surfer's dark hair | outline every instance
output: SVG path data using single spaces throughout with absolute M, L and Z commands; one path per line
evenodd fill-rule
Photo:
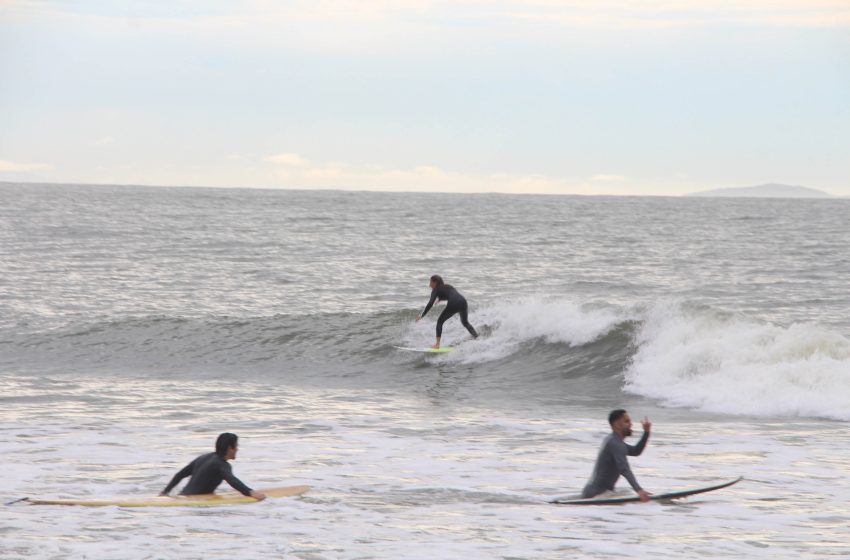
M 623 409 L 617 409 L 612 411 L 611 411 L 608 417 L 609 425 L 613 426 L 613 423 L 620 419 L 624 415 L 625 415 L 627 411 Z
M 223 458 L 231 447 L 235 447 L 237 444 L 238 436 L 232 433 L 222 433 L 217 438 L 215 447 L 216 449 L 216 454 Z
M 430 277 L 430 281 L 436 283 L 437 287 L 440 287 L 444 285 L 444 281 L 440 275 L 435 274 Z

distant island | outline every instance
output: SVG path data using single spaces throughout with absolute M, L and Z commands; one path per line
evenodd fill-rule
M 737 197 L 760 198 L 831 198 L 831 195 L 823 191 L 806 187 L 771 183 L 747 187 L 729 188 L 725 188 L 702 191 L 691 193 L 685 196 L 706 197 Z

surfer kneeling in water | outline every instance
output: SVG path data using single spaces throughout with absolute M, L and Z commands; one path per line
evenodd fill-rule
M 423 318 L 428 312 L 436 301 L 446 301 L 447 305 L 438 318 L 436 326 L 436 340 L 432 348 L 439 349 L 441 339 L 443 323 L 455 314 L 459 314 L 462 324 L 474 338 L 478 338 L 478 334 L 468 321 L 468 304 L 465 298 L 453 287 L 445 283 L 440 275 L 434 275 L 430 277 L 429 287 L 432 289 L 430 299 L 422 313 L 415 318 L 417 322 Z
M 176 474 L 165 488 L 160 495 L 165 496 L 184 478 L 191 475 L 191 479 L 180 494 L 189 496 L 193 495 L 213 493 L 223 480 L 242 494 L 262 501 L 267 497 L 261 492 L 254 491 L 233 475 L 232 468 L 228 461 L 235 459 L 238 447 L 238 436 L 231 433 L 221 433 L 216 440 L 216 451 L 199 456 Z
M 613 490 L 614 486 L 620 475 L 625 477 L 642 501 L 649 501 L 651 494 L 640 487 L 629 466 L 627 456 L 640 456 L 646 445 L 651 431 L 651 422 L 646 418 L 641 422 L 644 432 L 637 445 L 632 446 L 625 443 L 625 438 L 632 435 L 632 423 L 627 411 L 620 408 L 611 412 L 608 419 L 613 432 L 603 440 L 591 479 L 583 489 L 582 498 L 592 498 L 604 492 Z

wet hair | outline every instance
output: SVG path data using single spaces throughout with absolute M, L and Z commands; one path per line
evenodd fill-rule
M 232 433 L 223 433 L 218 436 L 215 444 L 216 454 L 223 458 L 231 447 L 235 447 L 237 444 L 238 436 Z
M 440 275 L 435 274 L 430 277 L 430 281 L 436 283 L 436 287 L 440 287 L 444 285 L 444 281 Z
M 608 417 L 609 424 L 613 427 L 613 423 L 617 421 L 625 415 L 627 411 L 623 409 L 618 409 L 611 411 Z

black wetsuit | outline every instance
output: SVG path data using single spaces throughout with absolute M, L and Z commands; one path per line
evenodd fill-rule
M 180 493 L 184 495 L 193 495 L 213 493 L 223 480 L 244 495 L 249 496 L 253 490 L 233 475 L 231 465 L 223 458 L 214 452 L 199 456 L 176 474 L 163 491 L 164 495 L 168 493 L 184 478 L 191 475 L 191 479 Z
M 447 305 L 438 318 L 436 328 L 436 336 L 441 338 L 443 323 L 448 319 L 454 315 L 459 313 L 462 324 L 472 336 L 477 338 L 478 334 L 468 321 L 468 304 L 466 300 L 455 288 L 447 284 L 432 289 L 431 298 L 420 316 L 424 317 L 436 301 L 446 301 Z
M 591 498 L 603 492 L 613 490 L 614 486 L 620 475 L 624 476 L 636 492 L 642 489 L 633 474 L 628 463 L 627 456 L 637 456 L 641 454 L 645 447 L 649 437 L 649 432 L 644 432 L 638 443 L 634 446 L 628 445 L 617 435 L 613 433 L 609 434 L 603 441 L 591 479 L 584 488 L 582 494 L 582 498 Z

